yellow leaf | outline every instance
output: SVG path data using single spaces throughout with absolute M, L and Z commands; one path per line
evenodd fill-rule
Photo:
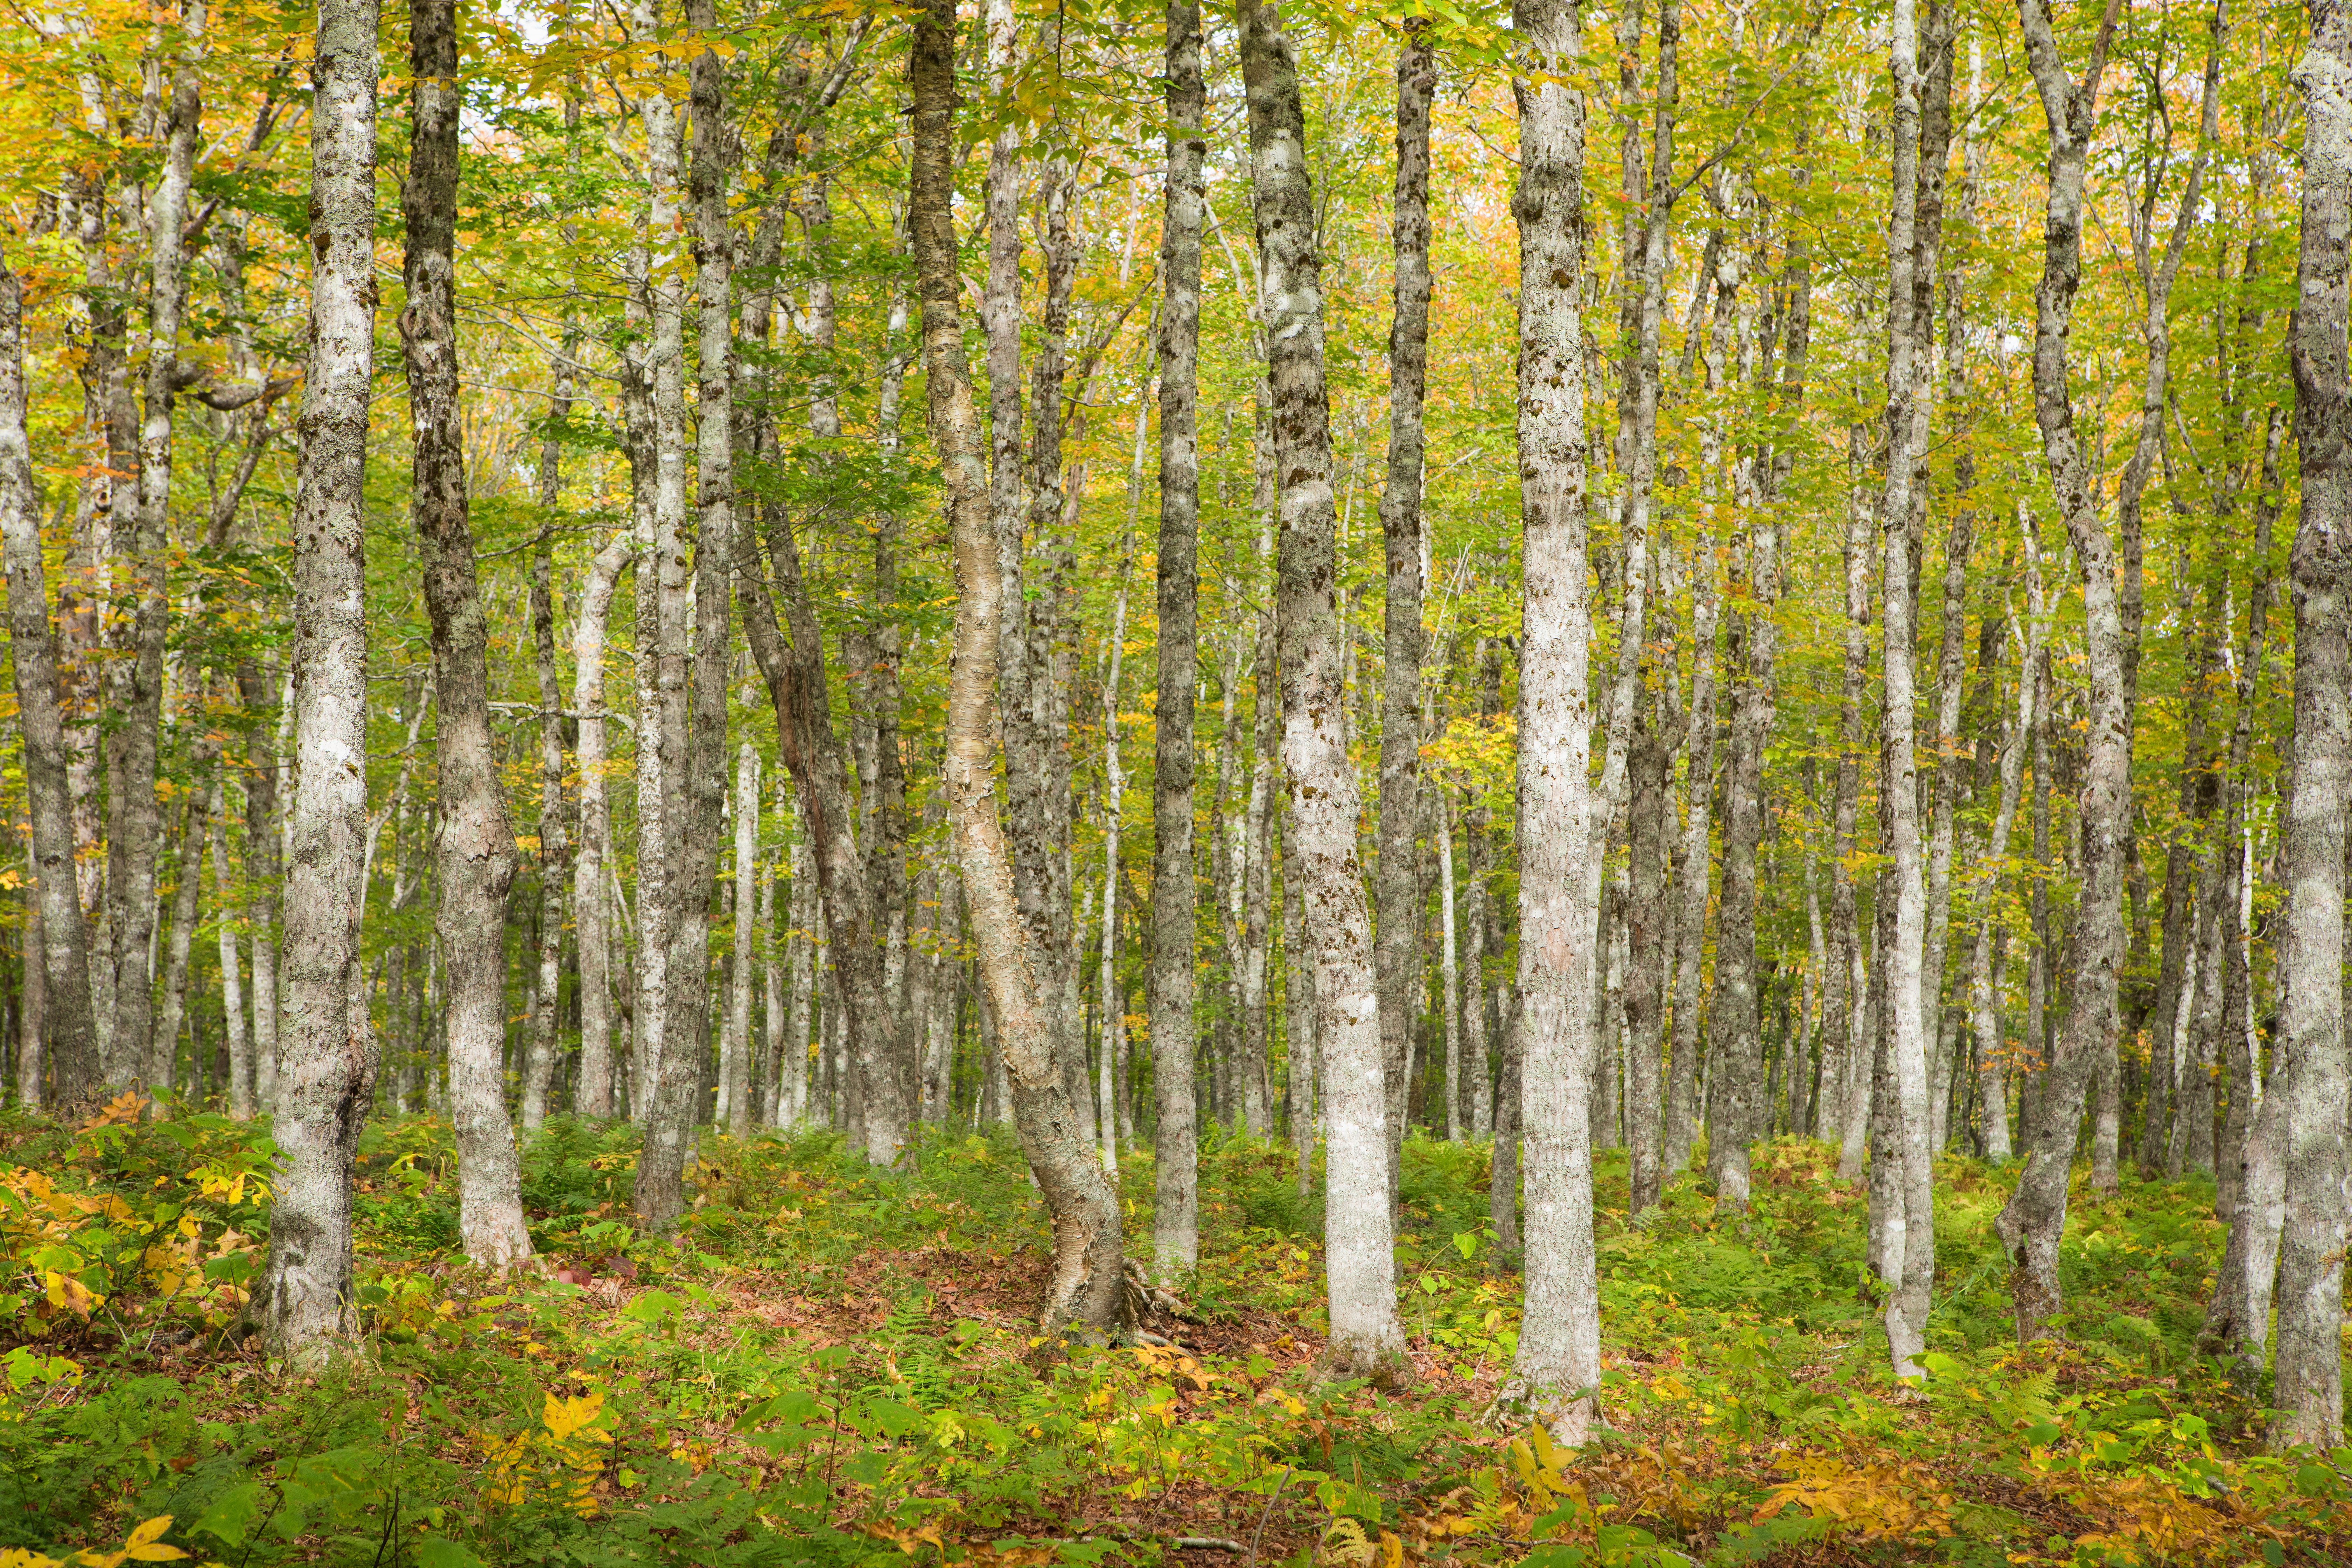
M 51 1304 L 58 1308 L 72 1310 L 86 1320 L 100 1300 L 77 1279 L 50 1269 L 45 1273 L 46 1294 Z
M 560 1444 L 580 1434 L 598 1442 L 610 1441 L 609 1436 L 604 1432 L 587 1430 L 600 1418 L 604 1402 L 603 1391 L 594 1391 L 572 1399 L 560 1399 L 552 1394 L 546 1395 L 542 1421 L 551 1438 Z
M 162 1543 L 160 1539 L 168 1530 L 173 1521 L 172 1516 L 164 1515 L 149 1520 L 134 1529 L 127 1543 L 123 1555 L 132 1561 L 149 1562 L 182 1559 L 189 1555 L 181 1549 Z

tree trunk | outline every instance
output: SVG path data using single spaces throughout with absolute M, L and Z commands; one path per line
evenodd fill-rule
M 251 927 L 253 1101 L 258 1110 L 275 1108 L 279 1049 L 278 927 L 282 843 L 279 810 L 278 749 L 268 731 L 257 721 L 247 733 L 248 766 L 245 776 L 247 879 L 252 900 L 248 911 Z M 291 705 L 278 697 L 280 684 L 274 663 L 266 668 L 248 661 L 238 668 L 240 695 L 248 712 L 267 712 L 273 705 L 285 711 Z
M 1283 759 L 1313 983 L 1327 1150 L 1326 1256 L 1331 1330 L 1325 1361 L 1335 1373 L 1393 1379 L 1404 1373 L 1403 1338 L 1396 1310 L 1387 1157 L 1387 1091 L 1365 894 L 1356 847 L 1361 799 L 1346 746 L 1341 637 L 1336 605 L 1336 535 L 1319 256 L 1305 147 L 1304 118 L 1293 47 L 1272 0 L 1238 0 L 1239 41 L 1249 120 L 1253 202 L 1264 283 L 1269 399 L 1281 534 L 1277 584 L 1278 649 L 1284 720 Z
M 536 1130 L 547 1114 L 549 1088 L 557 1065 L 563 931 L 566 924 L 565 884 L 570 876 L 572 837 L 567 816 L 562 691 L 556 658 L 552 577 L 552 519 L 562 505 L 562 440 L 556 426 L 568 416 L 572 398 L 569 352 L 557 357 L 550 411 L 551 427 L 541 444 L 539 500 L 546 520 L 532 559 L 530 598 L 539 700 L 540 801 L 538 856 L 541 901 L 537 953 L 537 1003 L 529 1018 L 521 1123 L 526 1133 Z
M 1282 972 L 1285 977 L 1285 1036 L 1288 1065 L 1291 1142 L 1295 1151 L 1297 1191 L 1303 1201 L 1312 1190 L 1312 1158 L 1318 1119 L 1319 1050 L 1317 1033 L 1314 971 L 1307 958 L 1308 950 L 1293 797 L 1285 790 L 1281 852 L 1283 868 Z M 1280 703 L 1261 691 L 1260 701 L 1279 709 Z
M 157 1103 L 157 1116 L 163 1115 L 163 1098 L 174 1090 L 178 1038 L 185 1020 L 194 931 L 199 917 L 203 857 L 207 837 L 207 795 L 191 792 L 185 798 L 178 837 L 179 849 L 163 984 L 163 1001 L 148 1059 L 140 1075 Z M 201 1059 L 191 1057 L 192 1081 L 201 1083 Z
M 688 763 L 688 554 L 683 537 L 688 509 L 684 320 L 686 267 L 676 237 L 687 226 L 679 203 L 679 127 L 665 56 L 656 53 L 648 63 L 652 79 L 637 102 L 646 142 L 646 203 L 643 247 L 632 259 L 631 340 L 621 357 L 622 402 L 627 416 L 637 530 L 636 934 L 631 1014 L 630 1110 L 646 1131 L 633 1192 L 633 1205 L 651 1228 L 667 1225 L 683 1207 L 683 1043 L 671 1040 L 671 963 Z M 628 30 L 640 47 L 656 51 L 664 26 L 659 0 L 635 0 Z
M 754 1121 L 751 1092 L 753 967 L 757 944 L 757 846 L 760 808 L 760 764 L 757 751 L 746 741 L 739 749 L 735 784 L 732 927 L 728 1010 L 719 1054 L 719 1101 L 713 1119 L 736 1136 L 747 1136 Z
M 2008 1072 L 1996 993 L 1993 900 L 1998 891 L 1999 868 L 2007 859 L 2027 752 L 2042 717 L 2036 711 L 2036 675 L 2042 661 L 2047 622 L 2040 565 L 2040 542 L 2029 510 L 2019 508 L 2024 528 L 2029 616 L 2019 668 L 2017 717 L 2000 760 L 2000 790 L 1994 818 L 1980 850 L 1977 920 L 1971 957 L 1969 998 L 1985 1157 L 1997 1164 L 2008 1162 L 2012 1152 L 2007 1102 Z
M 231 1114 L 240 1119 L 251 1117 L 253 1107 L 253 1058 L 246 1023 L 244 993 L 234 915 L 236 886 L 227 851 L 223 791 L 215 779 L 208 804 L 209 843 L 218 909 L 217 948 L 221 974 L 225 1035 L 224 1047 L 229 1069 L 224 1100 Z
M 1461 1018 L 1462 996 L 1457 952 L 1458 931 L 1452 806 L 1449 791 L 1442 787 L 1434 791 L 1438 833 L 1437 853 L 1440 874 L 1440 911 L 1439 958 L 1442 988 L 1444 1053 L 1444 1135 L 1449 1142 L 1461 1142 L 1465 1130 Z
M 108 928 L 112 946 L 110 1006 L 102 1021 L 101 1068 L 107 1083 L 138 1083 L 150 1058 L 153 1010 L 153 946 L 157 911 L 156 868 L 163 817 L 156 790 L 170 609 L 166 581 L 173 448 L 173 406 L 181 365 L 177 357 L 187 294 L 185 222 L 201 131 L 200 66 L 205 46 L 206 5 L 195 0 L 181 12 L 182 56 L 172 64 L 162 127 L 162 171 L 146 215 L 149 235 L 149 328 L 145 358 L 142 417 L 138 435 L 136 525 L 131 541 L 131 658 L 119 665 L 112 704 L 120 721 L 109 734 Z
M 1876 1156 L 1899 1161 L 1900 1180 L 1885 1228 L 1890 1296 L 1885 1315 L 1896 1376 L 1923 1375 L 1916 1358 L 1923 1349 L 1935 1268 L 1928 1018 L 1940 999 L 1926 994 L 1927 890 L 1923 868 L 1916 759 L 1915 507 L 1925 508 L 1916 468 L 1925 459 L 1930 419 L 1932 290 L 1940 236 L 1941 194 L 1949 126 L 1951 14 L 1948 4 L 1930 8 L 1924 42 L 1907 8 L 1896 9 L 1889 56 L 1894 108 L 1893 201 L 1889 227 L 1887 457 L 1881 520 L 1885 531 L 1884 563 L 1882 840 L 1893 865 L 1881 890 L 1893 899 L 1893 919 L 1882 964 L 1889 1073 L 1899 1145 L 1877 1145 Z
M 311 257 L 310 339 L 299 425 L 291 614 L 295 775 L 286 886 L 287 1019 L 272 1136 L 280 1152 L 270 1218 L 270 1250 L 247 1310 L 271 1354 L 310 1365 L 355 1352 L 359 1323 L 352 1247 L 350 1175 L 375 1068 L 369 1034 L 349 1018 L 350 973 L 357 962 L 366 810 L 366 657 L 363 490 L 374 329 L 374 170 L 379 71 L 377 0 L 320 0 L 313 83 L 309 244 Z
M 437 935 L 448 973 L 447 1029 L 451 1102 L 458 1162 L 461 1240 L 470 1262 L 501 1271 L 521 1265 L 532 1253 L 520 1204 L 519 1162 L 504 1095 L 503 1053 L 506 1018 L 505 900 L 517 864 L 490 725 L 486 618 L 476 578 L 459 406 L 454 256 L 459 151 L 458 60 L 455 0 L 416 0 L 409 24 L 414 100 L 411 163 L 403 188 L 406 306 L 399 321 L 415 440 L 411 512 L 418 541 L 435 660 Z
M 1661 1177 L 1688 1168 L 1696 1133 L 1699 1062 L 1704 1015 L 1704 947 L 1712 869 L 1710 812 L 1715 788 L 1717 742 L 1717 592 L 1713 540 L 1702 537 L 1694 552 L 1693 682 L 1685 748 L 1687 761 L 1683 789 L 1685 816 L 1678 855 L 1680 899 L 1676 923 L 1672 1044 L 1665 1096 Z
M 1116 959 L 1125 791 L 1128 782 L 1120 748 L 1119 700 L 1123 688 L 1122 668 L 1136 531 L 1139 520 L 1148 415 L 1144 395 L 1150 380 L 1148 364 L 1139 388 L 1129 488 L 1127 524 L 1120 543 L 1118 576 L 1108 645 L 1102 712 L 1105 784 L 1105 871 L 1097 987 L 1100 1028 L 1097 1127 L 1106 1171 L 1116 1179 L 1118 1138 L 1116 1071 L 1125 1031 L 1124 994 L 1116 976 Z
M 1857 889 L 1853 868 L 1856 850 L 1871 608 L 1868 502 L 1863 493 L 1864 427 L 1857 423 L 1849 427 L 1849 493 L 1842 546 L 1845 586 L 1840 717 L 1840 746 L 1833 781 L 1831 925 L 1831 962 L 1843 992 L 1843 1016 L 1838 1025 L 1840 1158 L 1836 1174 L 1850 1183 L 1863 1174 L 1864 1145 L 1871 1120 L 1874 1047 L 1862 1026 L 1865 975 Z
M 1520 122 L 1520 159 L 1513 205 L 1521 241 L 1517 419 L 1524 555 L 1518 771 L 1520 1043 L 1528 1166 L 1525 1316 L 1514 1371 L 1524 1402 L 1563 1445 L 1580 1446 L 1601 1421 L 1597 1391 L 1601 1373 L 1587 1093 L 1593 1047 L 1590 1036 L 1598 908 L 1590 863 L 1607 827 L 1606 808 L 1587 783 L 1590 740 L 1587 693 L 1591 617 L 1586 597 L 1586 442 L 1583 401 L 1585 336 L 1579 308 L 1584 276 L 1582 174 L 1586 105 L 1568 79 L 1579 52 L 1580 9 L 1570 0 L 1517 0 L 1513 18 L 1526 52 L 1514 85 Z
M 1158 651 L 1150 1009 L 1155 1110 L 1154 1271 L 1166 1281 L 1197 1268 L 1199 1238 L 1194 1057 L 1193 704 L 1198 658 L 1196 603 L 1198 509 L 1197 383 L 1204 159 L 1202 37 L 1198 0 L 1171 0 L 1166 10 L 1167 130 L 1160 335 L 1160 518 L 1157 590 Z
M 2352 305 L 2347 240 L 2352 219 L 2352 8 L 2336 0 L 2311 5 L 2312 40 L 2294 71 L 2306 110 L 2296 314 L 2291 340 L 2303 507 L 2288 568 L 2295 618 L 2294 769 L 2281 836 L 2287 904 L 2278 962 L 2281 1001 L 2277 1037 L 2285 1069 L 2274 1078 L 2284 1167 L 2284 1226 L 2279 1255 L 2273 1445 L 2334 1446 L 2342 1440 L 2342 1277 L 2347 1218 L 2346 1211 L 2347 1072 L 2344 1026 L 2345 803 L 2352 794 L 2352 369 L 2346 346 Z
M 1416 839 L 1422 818 L 1419 781 L 1423 646 L 1422 507 L 1425 442 L 1423 416 L 1431 290 L 1428 195 L 1431 113 L 1437 76 L 1432 24 L 1424 18 L 1408 18 L 1396 73 L 1395 169 L 1392 205 L 1393 292 L 1389 351 L 1390 422 L 1386 474 L 1379 508 L 1385 547 L 1384 649 L 1377 830 L 1375 954 L 1388 1116 L 1388 1190 L 1393 1205 L 1405 1122 L 1407 1079 L 1423 968 L 1423 902 L 1417 872 Z
M 27 973 L 42 971 L 42 1018 L 54 1087 L 47 1103 L 70 1109 L 89 1099 L 100 1083 L 100 1037 L 92 1005 L 89 935 L 78 890 L 68 750 L 59 702 L 59 675 L 47 602 L 38 496 L 27 430 L 28 394 L 24 366 L 23 284 L 0 258 L 0 546 L 7 577 L 9 628 L 29 815 L 29 842 L 37 887 L 38 947 L 27 942 Z M 31 1056 L 20 1061 L 20 1100 L 40 1106 L 41 1042 L 37 1030 Z
M 2057 1258 L 2084 1087 L 2115 1025 L 2116 985 L 2123 957 L 2123 849 L 2128 826 L 2131 738 L 2126 700 L 2124 634 L 2114 547 L 2098 512 L 2096 490 L 2075 431 L 2068 380 L 2067 341 L 2079 279 L 2083 190 L 2094 119 L 2094 97 L 2105 60 L 2110 25 L 2102 26 L 2079 86 L 2059 54 L 2044 0 L 2021 0 L 2028 61 L 2041 94 L 2050 132 L 2044 263 L 2037 292 L 2034 373 L 2035 413 L 2056 498 L 2075 550 L 2084 585 L 2084 625 L 2090 681 L 2086 763 L 2078 804 L 2082 881 L 2071 964 L 2075 983 L 2063 1032 L 2024 1126 L 2025 1169 L 1996 1226 L 2012 1262 L 2011 1287 L 2020 1339 L 2042 1338 L 2062 1304 Z
M 988 992 L 1017 1124 L 1055 1228 L 1054 1257 L 1042 1320 L 1048 1342 L 1070 1331 L 1098 1338 L 1114 1330 L 1124 1293 L 1118 1207 L 1068 1099 L 1038 982 L 1040 975 L 1013 894 L 1012 869 L 991 788 L 1002 583 L 988 518 L 981 439 L 962 342 L 952 212 L 956 17 L 950 0 L 935 0 L 917 20 L 909 68 L 913 125 L 909 207 L 934 441 L 940 458 L 954 544 L 958 600 L 943 777 L 980 967 Z
M 1659 1202 L 1664 1173 L 1663 1079 L 1664 1011 L 1672 944 L 1668 886 L 1670 865 L 1671 790 L 1675 736 L 1667 731 L 1663 693 L 1654 693 L 1654 701 L 1637 721 L 1629 764 L 1629 894 L 1626 909 L 1628 965 L 1624 994 L 1627 1047 L 1626 1128 L 1630 1147 L 1629 1215 L 1638 1215 Z
M 635 560 L 632 541 L 625 532 L 608 540 L 592 559 L 582 587 L 572 640 L 574 666 L 573 707 L 578 718 L 579 840 L 573 866 L 572 908 L 577 924 L 581 1039 L 572 1107 L 578 1115 L 601 1118 L 614 1115 L 611 959 L 612 944 L 604 885 L 612 842 L 607 785 L 604 648 L 611 605 L 619 575 Z
M 656 1094 L 637 1168 L 633 1205 L 644 1224 L 666 1229 L 686 1210 L 685 1167 L 692 1152 L 702 1076 L 710 1050 L 709 927 L 728 783 L 726 740 L 734 545 L 733 460 L 732 231 L 728 216 L 730 146 L 726 122 L 726 67 L 708 46 L 688 61 L 692 144 L 689 174 L 698 338 L 696 517 L 691 593 L 679 586 L 675 623 L 664 626 L 659 678 L 665 844 L 670 858 L 662 889 L 668 954 L 664 970 L 666 1016 L 653 1058 Z M 682 544 L 662 559 L 663 620 L 672 617 L 671 573 L 684 574 Z M 686 21 L 705 38 L 717 29 L 709 0 L 688 0 Z M 656 381 L 657 404 L 668 397 L 667 362 Z M 688 605 L 692 614 L 690 660 L 685 623 Z M 671 416 L 657 413 L 657 426 L 670 427 Z

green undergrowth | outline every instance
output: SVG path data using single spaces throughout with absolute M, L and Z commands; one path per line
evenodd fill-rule
M 1487 1223 L 1486 1149 L 1414 1140 L 1406 1148 L 1396 1279 L 1417 1375 L 1394 1391 L 1315 1380 L 1323 1329 L 1319 1172 L 1303 1194 L 1287 1149 L 1212 1130 L 1202 1146 L 1202 1263 L 1182 1289 L 1192 1321 L 1153 1319 L 1154 1344 L 1058 1352 L 1033 1337 L 1049 1239 L 1040 1201 L 1009 1136 L 926 1134 L 897 1172 L 866 1168 L 830 1133 L 705 1139 L 689 1215 L 670 1238 L 638 1235 L 626 1207 L 635 1151 L 632 1130 L 557 1118 L 529 1142 L 522 1173 L 541 1270 L 501 1280 L 457 1258 L 454 1160 L 446 1126 L 421 1116 L 371 1125 L 356 1178 L 364 1357 L 329 1376 L 289 1376 L 235 1337 L 238 1304 L 266 1239 L 267 1130 L 208 1116 L 142 1123 L 131 1107 L 79 1131 L 23 1120 L 0 1122 L 0 1566 L 132 1547 L 230 1564 L 809 1563 L 814 1568 L 1045 1568 L 1049 1564 L 1584 1564 L 2341 1563 L 2352 1559 L 2352 1451 L 2266 1457 L 2253 1445 L 2263 1413 L 2235 1399 L 2193 1342 L 2222 1236 L 2200 1183 L 2077 1191 L 2062 1262 L 2070 1306 L 2063 1344 L 2013 1347 L 1994 1221 L 2011 1174 L 1958 1158 L 1938 1166 L 1937 1284 L 1924 1384 L 1892 1381 L 1864 1250 L 1865 1194 L 1833 1180 L 1834 1150 L 1792 1140 L 1758 1151 L 1751 1212 L 1721 1218 L 1696 1178 L 1677 1179 L 1661 1209 L 1629 1226 L 1622 1152 L 1596 1164 L 1607 1436 L 1573 1455 L 1497 1413 L 1518 1330 L 1518 1281 Z M 1119 1174 L 1130 1244 L 1149 1245 L 1150 1162 L 1131 1154 Z

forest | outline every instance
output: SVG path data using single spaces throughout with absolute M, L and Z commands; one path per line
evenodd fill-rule
M 0 526 L 9 668 L 0 738 L 0 1564 L 800 1564 L 819 1568 L 1653 1568 L 2352 1563 L 2343 1266 L 2352 1241 L 2352 2 L 1856 0 L 64 0 L 0 9 Z

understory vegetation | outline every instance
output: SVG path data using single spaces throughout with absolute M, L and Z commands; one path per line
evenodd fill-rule
M 1597 1166 L 1609 1437 L 1575 1455 L 1486 1418 L 1517 1344 L 1518 1279 L 1487 1227 L 1486 1149 L 1413 1139 L 1404 1161 L 1398 1279 L 1414 1376 L 1393 1389 L 1313 1381 L 1323 1324 L 1319 1171 L 1303 1195 L 1287 1148 L 1213 1132 L 1202 1147 L 1202 1263 L 1181 1301 L 1150 1296 L 1131 1346 L 1049 1353 L 1034 1334 L 1050 1232 L 1017 1147 L 1005 1136 L 927 1134 L 905 1171 L 877 1170 L 829 1131 L 705 1141 L 688 1216 L 671 1239 L 641 1237 L 630 1222 L 635 1129 L 556 1117 L 526 1146 L 522 1184 L 541 1271 L 499 1278 L 462 1262 L 449 1131 L 424 1116 L 368 1126 L 353 1199 L 368 1354 L 340 1373 L 292 1379 L 236 1338 L 240 1308 L 263 1241 L 271 1149 L 264 1125 L 205 1115 L 142 1124 L 122 1105 L 78 1131 L 27 1118 L 1 1121 L 0 1564 L 194 1560 L 228 1564 L 790 1563 L 1011 1568 L 1163 1563 L 1399 1568 L 1407 1563 L 2339 1563 L 2352 1559 L 2352 1452 L 2259 1453 L 2262 1419 L 2199 1354 L 2195 1338 L 2223 1235 L 2203 1180 L 2077 1191 L 2064 1255 L 2065 1341 L 2015 1346 L 1994 1222 L 2010 1173 L 1953 1155 L 1937 1163 L 1937 1278 L 1924 1384 L 1894 1383 L 1864 1258 L 1864 1192 L 1836 1183 L 1831 1146 L 1795 1139 L 1759 1147 L 1752 1210 L 1735 1221 L 1686 1178 L 1640 1225 L 1627 1225 L 1623 1152 Z M 1150 1236 L 1150 1158 L 1131 1153 L 1120 1175 L 1129 1241 Z

